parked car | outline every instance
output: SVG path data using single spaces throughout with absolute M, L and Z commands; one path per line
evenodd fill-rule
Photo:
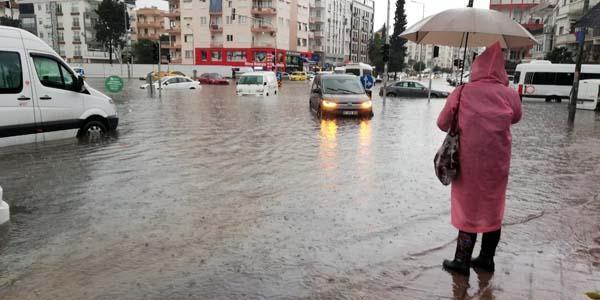
M 286 72 L 283 72 L 281 73 L 282 79 L 287 80 L 291 79 L 290 78 L 290 74 Z
M 421 97 L 427 98 L 429 93 L 429 89 L 419 82 L 415 81 L 399 81 L 387 87 L 386 92 L 386 97 L 400 97 L 423 98 Z M 431 89 L 431 98 L 442 98 L 446 97 L 450 94 L 447 92 L 435 90 Z M 383 96 L 384 90 L 382 86 L 378 95 Z
M 243 74 L 238 81 L 236 88 L 236 92 L 238 96 L 243 95 L 262 95 L 266 96 L 275 95 L 278 93 L 278 83 L 274 72 L 266 71 L 258 71 Z
M 88 85 L 81 76 L 77 75 L 69 65 L 45 42 L 36 36 L 24 30 L 12 27 L 0 26 L 0 68 L 2 75 L 0 92 L 0 137 L 30 134 L 70 129 L 79 129 L 78 136 L 102 134 L 117 128 L 118 118 L 116 108 L 112 99 Z
M 306 81 L 307 79 L 308 78 L 306 73 L 305 72 L 295 71 L 290 76 L 290 80 L 293 81 Z
M 359 116 L 360 115 L 372 116 L 372 102 L 370 96 L 370 91 L 366 91 L 363 87 L 358 77 L 351 74 L 328 74 L 324 75 L 317 75 L 314 80 L 311 89 L 309 104 L 310 108 L 322 116 L 327 115 Z
M 160 86 L 158 81 L 153 83 L 155 89 L 200 89 L 201 87 L 199 82 L 195 81 L 190 78 L 182 76 L 169 76 L 161 79 Z M 140 86 L 141 89 L 147 89 L 150 85 L 147 83 Z
M 203 73 L 198 79 L 198 81 L 203 84 L 216 85 L 229 85 L 229 81 L 221 76 L 220 74 L 216 73 Z

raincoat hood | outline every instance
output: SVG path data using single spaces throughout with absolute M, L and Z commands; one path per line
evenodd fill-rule
M 497 42 L 490 46 L 480 55 L 476 58 L 472 66 L 470 76 L 470 81 L 475 82 L 479 81 L 491 83 L 498 83 L 508 86 L 508 77 L 505 68 L 505 63 L 500 43 Z

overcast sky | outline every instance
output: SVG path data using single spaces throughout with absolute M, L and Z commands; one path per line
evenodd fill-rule
M 425 16 L 429 16 L 450 8 L 466 7 L 468 0 L 414 0 L 416 1 L 406 0 L 405 9 L 407 17 L 408 26 L 412 25 L 422 18 L 423 10 L 423 5 L 425 9 Z M 387 0 L 375 0 L 375 18 L 374 30 L 378 30 L 385 23 Z M 167 11 L 168 5 L 167 1 L 157 0 L 137 0 L 135 4 L 139 7 L 143 7 L 156 6 Z M 474 7 L 489 8 L 489 0 L 474 0 Z M 395 10 L 396 0 L 390 0 L 390 22 L 393 23 L 394 14 Z

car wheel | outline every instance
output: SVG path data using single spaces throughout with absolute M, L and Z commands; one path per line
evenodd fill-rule
M 551 97 L 546 97 L 545 100 L 545 102 L 550 102 L 554 99 Z
M 264 95 L 269 96 L 269 93 L 268 92 Z
M 385 95 L 388 97 L 396 97 L 396 94 L 392 92 L 389 92 Z
M 188 89 L 194 90 L 195 88 L 196 87 L 191 87 Z
M 102 122 L 98 120 L 89 120 L 80 128 L 77 134 L 78 137 L 84 137 L 101 136 L 106 134 L 107 133 L 107 129 L 106 125 Z
M 437 94 L 433 94 L 432 92 L 431 97 L 432 98 L 439 98 L 439 95 Z
M 562 98 L 558 97 L 557 95 L 554 99 L 556 103 L 561 103 L 562 102 Z

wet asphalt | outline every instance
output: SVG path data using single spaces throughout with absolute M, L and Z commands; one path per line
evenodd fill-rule
M 205 86 L 199 91 L 165 91 L 160 98 L 137 88 L 143 82 L 131 79 L 122 93 L 113 94 L 121 119 L 118 132 L 103 141 L 77 141 L 73 131 L 0 140 L 0 184 L 11 207 L 11 223 L 0 241 L 0 299 L 497 299 L 583 299 L 582 293 L 600 288 L 600 114 L 578 110 L 575 126 L 568 126 L 566 104 L 525 102 L 523 122 L 513 127 L 513 155 L 502 241 L 498 250 L 496 275 L 473 273 L 469 279 L 453 276 L 441 270 L 441 259 L 453 256 L 455 231 L 449 223 L 449 190 L 436 180 L 431 161 L 444 136 L 434 124 L 445 99 L 388 99 L 385 104 L 375 95 L 373 119 L 319 119 L 308 108 L 308 84 L 286 82 L 277 97 L 236 97 L 233 86 Z M 102 80 L 90 79 L 92 85 L 102 90 Z

